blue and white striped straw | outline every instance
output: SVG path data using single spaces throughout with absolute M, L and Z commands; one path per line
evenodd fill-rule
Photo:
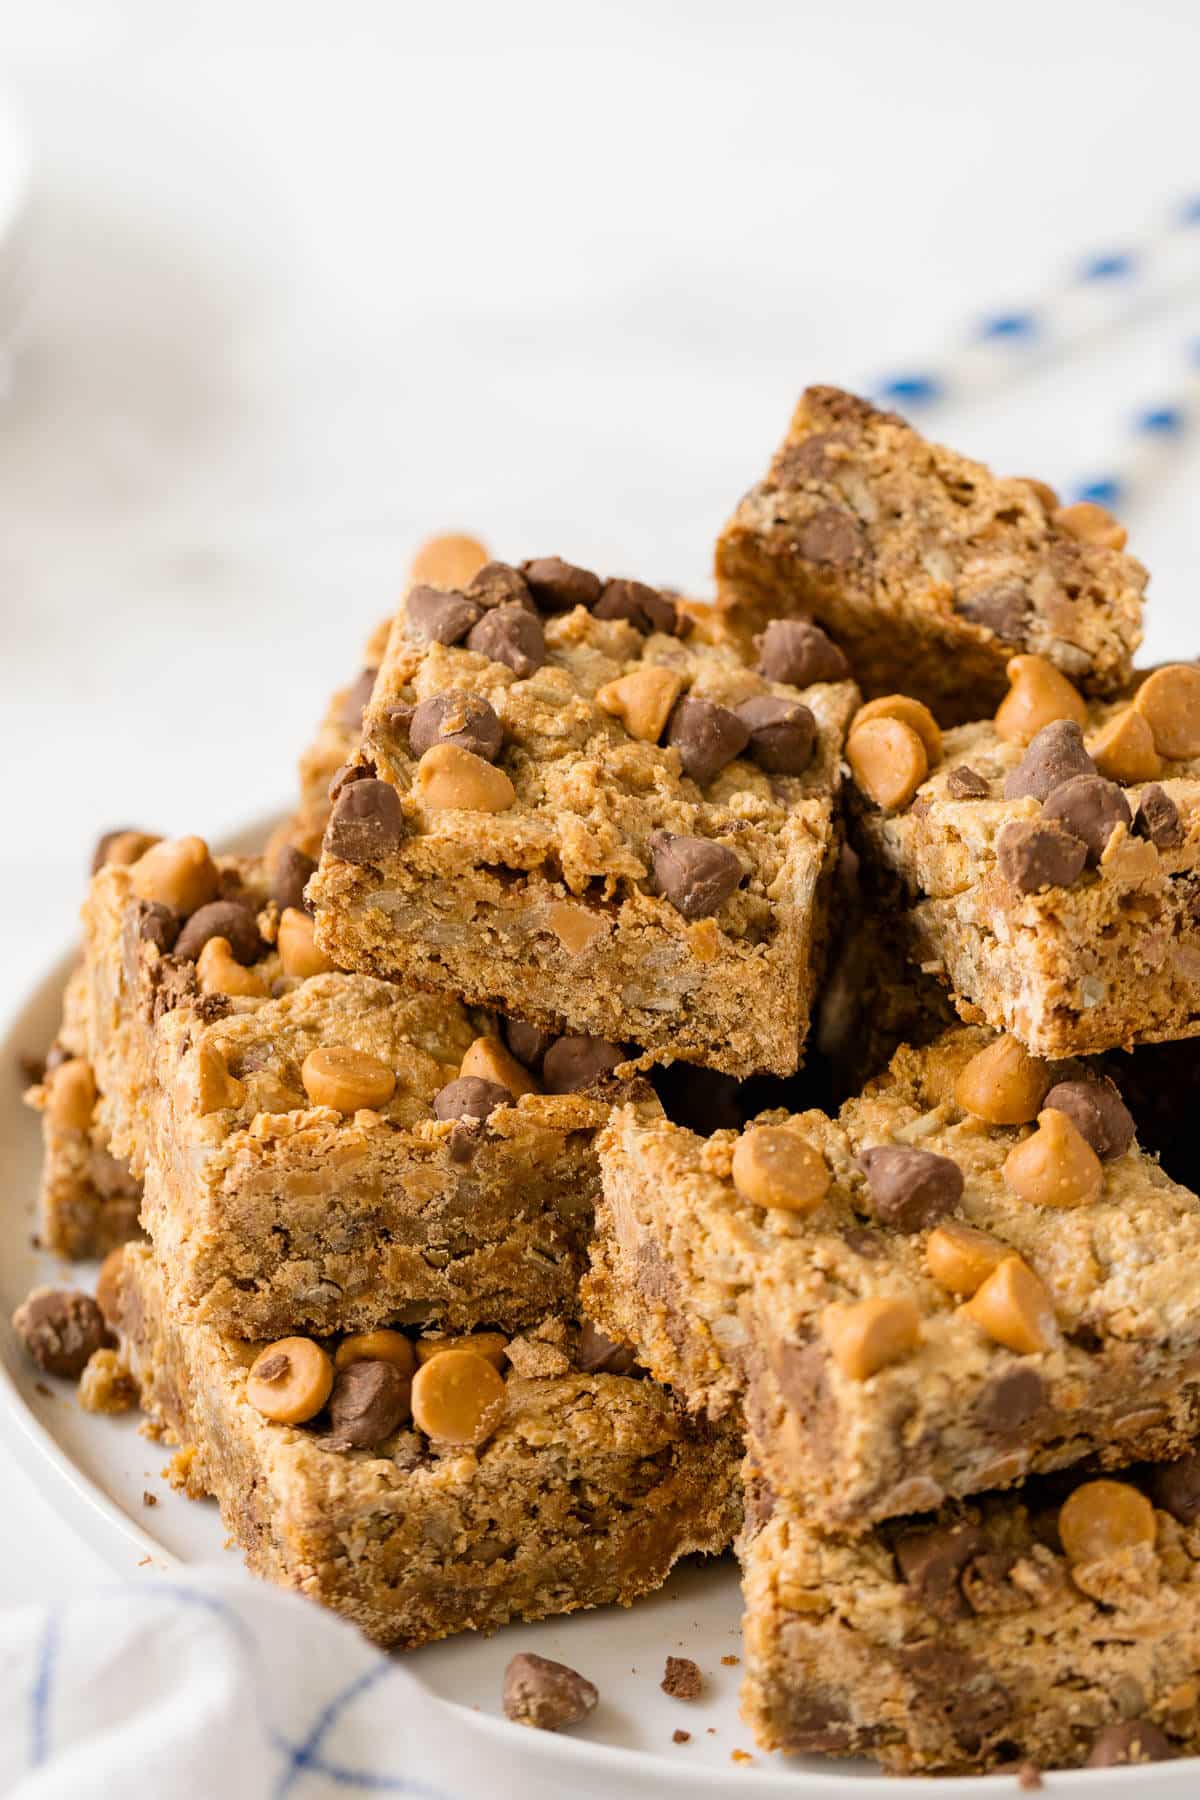
M 895 370 L 867 386 L 875 401 L 924 415 L 945 404 L 973 399 L 1005 381 L 1029 371 L 1050 354 L 1058 354 L 1127 320 L 1135 311 L 1179 289 L 1200 284 L 1200 192 L 1175 207 L 1160 227 L 1138 243 L 1110 246 L 1081 258 L 1064 280 L 1023 306 L 987 313 L 969 325 L 962 342 L 942 359 Z
M 1142 408 L 1129 419 L 1121 447 L 1107 465 L 1073 484 L 1067 491 L 1072 500 L 1092 500 L 1119 514 L 1142 493 L 1154 485 L 1178 446 L 1200 420 L 1200 338 L 1188 344 L 1186 366 L 1175 397 Z

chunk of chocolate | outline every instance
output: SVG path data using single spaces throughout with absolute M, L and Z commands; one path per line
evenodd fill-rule
M 974 770 L 967 765 L 959 765 L 950 771 L 947 777 L 947 791 L 952 799 L 975 799 L 987 797 L 990 792 L 988 782 Z
M 848 679 L 850 666 L 843 652 L 811 618 L 770 620 L 760 637 L 755 640 L 759 658 L 758 669 L 768 679 L 801 688 L 819 682 L 830 682 Z
M 217 937 L 226 938 L 235 959 L 243 965 L 252 964 L 264 951 L 266 947 L 260 935 L 254 910 L 245 902 L 233 900 L 218 900 L 201 907 L 184 924 L 175 943 L 175 954 L 183 960 L 195 961 L 207 943 Z
M 656 883 L 661 894 L 687 919 L 693 920 L 709 916 L 720 910 L 736 890 L 742 878 L 741 863 L 730 850 L 710 840 L 660 831 L 652 833 L 649 844 Z
M 557 1038 L 544 1054 L 542 1065 L 543 1082 L 548 1092 L 558 1094 L 581 1091 L 628 1059 L 627 1053 L 621 1046 L 596 1037 L 564 1035 Z
M 1142 792 L 1133 823 L 1133 834 L 1149 841 L 1161 850 L 1180 847 L 1184 841 L 1185 833 L 1178 809 L 1173 799 L 1160 784 L 1155 783 L 1145 788 Z
M 482 608 L 463 593 L 438 589 L 430 586 L 417 586 L 408 593 L 405 604 L 409 634 L 419 643 L 452 645 L 462 641 L 481 616 Z
M 469 1119 L 484 1122 L 497 1107 L 514 1104 L 514 1097 L 507 1088 L 495 1082 L 476 1077 L 459 1077 L 447 1084 L 435 1095 L 432 1103 L 435 1117 L 442 1121 Z
M 454 744 L 490 762 L 494 761 L 503 743 L 503 727 L 494 709 L 484 697 L 452 688 L 419 703 L 411 715 L 408 732 L 412 755 L 419 757 L 437 744 L 446 743 Z
M 46 1374 L 77 1381 L 94 1351 L 111 1342 L 99 1305 L 88 1293 L 76 1290 L 43 1288 L 34 1290 L 17 1309 L 12 1318 L 13 1329 L 29 1356 Z
M 748 728 L 734 710 L 703 698 L 686 695 L 675 704 L 668 723 L 666 743 L 678 752 L 684 773 L 701 786 L 705 786 L 747 747 L 750 735 Z
M 553 1730 L 579 1722 L 595 1709 L 600 1695 L 595 1685 L 569 1666 L 533 1653 L 520 1653 L 512 1658 L 505 1671 L 503 1687 L 503 1709 L 508 1720 L 538 1729 Z
M 1097 774 L 1096 766 L 1086 750 L 1079 725 L 1074 720 L 1055 720 L 1038 731 L 1028 745 L 1021 760 L 1005 779 L 1004 796 L 1010 799 L 1030 796 L 1044 803 L 1054 790 L 1074 776 Z
M 466 647 L 471 651 L 510 668 L 519 679 L 526 679 L 542 667 L 546 659 L 545 641 L 541 623 L 535 614 L 517 602 L 507 602 L 488 610 L 467 635 Z
M 811 764 L 817 741 L 817 724 L 811 709 L 802 702 L 764 694 L 741 704 L 735 711 L 749 735 L 748 752 L 753 761 L 766 772 L 784 775 L 801 775 Z
M 403 815 L 398 795 L 388 783 L 376 778 L 354 780 L 339 791 L 325 834 L 324 845 L 328 854 L 357 865 L 371 865 L 379 862 L 397 849 L 403 837 Z
M 540 609 L 550 612 L 567 611 L 579 605 L 592 609 L 602 595 L 602 583 L 594 572 L 569 563 L 557 557 L 544 557 L 522 563 L 521 569 L 535 602 Z
M 903 1232 L 911 1233 L 928 1228 L 953 1210 L 963 1194 L 964 1181 L 961 1169 L 948 1157 L 906 1145 L 892 1144 L 871 1148 L 863 1152 L 858 1160 L 866 1173 L 874 1213 L 879 1220 Z
M 315 872 L 317 865 L 315 860 L 291 845 L 283 845 L 274 858 L 271 871 L 270 896 L 281 911 L 286 909 L 305 910 L 304 891 L 308 881 Z
M 1082 873 L 1087 859 L 1087 845 L 1055 824 L 1014 821 L 1003 828 L 997 840 L 997 861 L 1001 873 L 1019 892 L 1031 894 L 1053 886 L 1071 887 Z
M 351 1363 L 336 1375 L 328 1406 L 330 1433 L 334 1439 L 351 1447 L 365 1448 L 376 1445 L 393 1433 L 410 1414 L 411 1378 L 389 1361 L 364 1359 Z
M 1088 863 L 1094 865 L 1099 863 L 1117 825 L 1132 826 L 1132 813 L 1124 793 L 1117 784 L 1097 775 L 1076 775 L 1055 787 L 1044 802 L 1043 819 L 1057 823 L 1086 846 Z
M 615 579 L 607 582 L 599 599 L 593 607 L 594 616 L 601 619 L 624 619 L 645 635 L 658 632 L 674 635 L 677 631 L 678 619 L 676 606 L 670 598 L 655 588 L 634 580 Z
M 1111 1079 L 1103 1076 L 1091 1076 L 1057 1083 L 1046 1095 L 1043 1106 L 1065 1113 L 1101 1160 L 1110 1160 L 1123 1154 L 1129 1147 L 1135 1135 L 1134 1120 Z

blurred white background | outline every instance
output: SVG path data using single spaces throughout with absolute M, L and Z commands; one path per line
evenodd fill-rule
M 776 0 L 408 5 L 402 0 L 184 5 L 168 0 L 10 0 L 0 13 L 0 74 L 26 114 L 37 162 L 28 317 L 13 389 L 0 406 L 0 750 L 6 775 L 0 998 L 7 1004 L 70 936 L 91 839 L 112 823 L 212 834 L 289 800 L 294 760 L 331 687 L 353 673 L 367 628 L 390 607 L 411 549 L 429 531 L 458 525 L 482 534 L 505 556 L 558 552 L 612 571 L 704 588 L 714 535 L 737 496 L 762 469 L 801 385 L 816 378 L 860 385 L 891 365 L 936 355 L 970 314 L 1023 299 L 1084 250 L 1122 244 L 1200 184 L 1195 95 L 1200 26 L 1194 0 L 965 6 L 960 0 Z M 1177 387 L 1186 341 L 1200 334 L 1197 291 L 1046 376 L 937 423 L 937 433 L 1008 470 L 1065 482 L 1107 458 L 1126 412 Z M 1190 447 L 1126 522 L 1154 577 L 1148 655 L 1200 650 L 1191 629 L 1198 452 Z M 32 1487 L 4 1477 L 10 1541 L 53 1542 L 55 1580 L 77 1579 L 85 1560 L 43 1516 Z M 5 1575 L 4 1588 L 44 1593 L 48 1550 Z

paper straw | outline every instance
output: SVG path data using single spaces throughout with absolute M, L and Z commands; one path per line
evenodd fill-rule
M 1200 420 L 1200 338 L 1188 345 L 1185 369 L 1176 394 L 1137 411 L 1128 421 L 1122 444 L 1108 464 L 1070 486 L 1067 491 L 1072 500 L 1093 500 L 1119 514 L 1158 480 L 1171 457 Z
M 1059 354 L 1124 321 L 1134 311 L 1182 287 L 1200 284 L 1200 196 L 1198 192 L 1176 207 L 1158 229 L 1136 244 L 1113 244 L 1082 257 L 1062 281 L 1024 305 L 988 313 L 968 325 L 960 344 L 942 359 L 895 370 L 867 386 L 875 401 L 911 412 L 929 413 L 942 405 L 973 399 L 1015 376 L 1022 376 L 1048 356 Z

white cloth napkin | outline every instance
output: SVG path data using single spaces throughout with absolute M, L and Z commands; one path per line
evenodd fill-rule
M 92 1589 L 64 1608 L 26 1607 L 0 1616 L 0 1794 L 31 1800 L 80 1800 L 80 1796 L 153 1796 L 160 1800 L 241 1800 L 242 1795 L 314 1800 L 362 1794 L 400 1794 L 416 1800 L 460 1800 L 460 1791 L 438 1778 L 439 1745 L 455 1727 L 455 1714 L 421 1687 L 403 1667 L 370 1647 L 353 1628 L 299 1598 L 226 1572 L 202 1571 Z

